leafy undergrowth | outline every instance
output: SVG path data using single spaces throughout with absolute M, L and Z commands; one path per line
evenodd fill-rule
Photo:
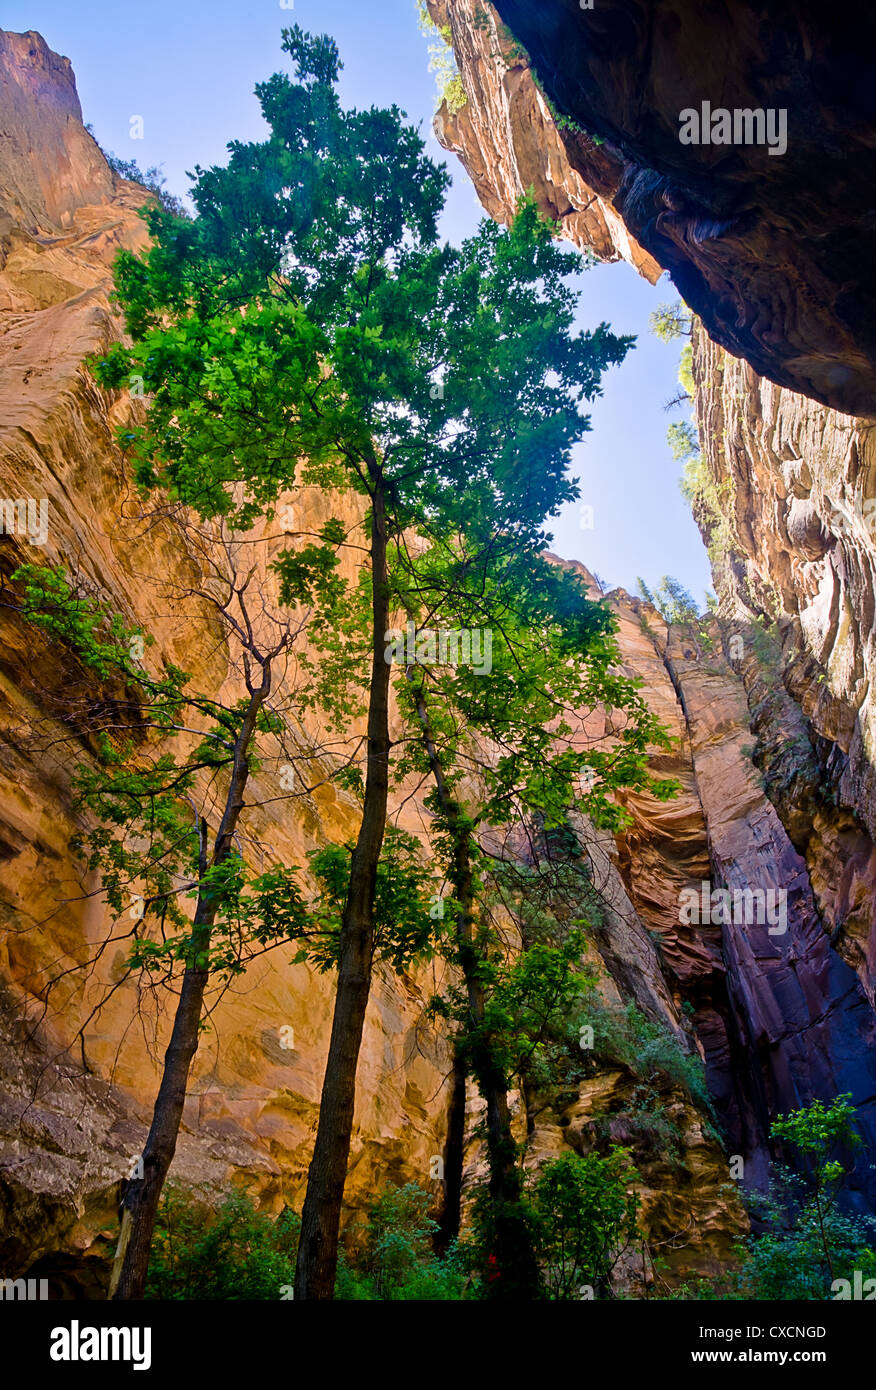
M 685 1282 L 665 1295 L 672 1300 L 819 1300 L 876 1297 L 876 1253 L 872 1221 L 848 1215 L 842 1208 L 841 1191 L 849 1175 L 848 1156 L 860 1146 L 849 1095 L 826 1104 L 818 1101 L 773 1122 L 772 1137 L 797 1151 L 798 1171 L 776 1163 L 771 1193 L 759 1199 L 764 1230 L 737 1248 L 739 1263 L 722 1277 Z M 636 1296 L 618 1292 L 616 1281 L 623 1256 L 641 1240 L 635 1186 L 638 1179 L 630 1150 L 613 1145 L 606 1155 L 566 1153 L 528 1176 L 518 1215 L 528 1228 L 539 1263 L 538 1298 L 551 1302 Z M 491 1253 L 491 1205 L 486 1190 L 476 1193 L 471 1223 L 463 1238 L 438 1255 L 435 1248 L 434 1194 L 415 1184 L 383 1189 L 347 1227 L 338 1266 L 335 1298 L 350 1301 L 456 1301 L 495 1298 L 497 1283 L 514 1272 L 500 1269 Z M 292 1299 L 300 1221 L 289 1206 L 277 1218 L 259 1210 L 247 1194 L 231 1194 L 216 1211 L 182 1188 L 169 1186 L 161 1202 L 149 1268 L 146 1298 L 168 1300 Z M 663 1040 L 636 1030 L 638 1043 L 661 1058 L 661 1067 L 675 1067 L 663 1056 Z

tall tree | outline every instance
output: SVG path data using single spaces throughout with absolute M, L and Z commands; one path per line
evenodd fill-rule
M 674 793 L 674 783 L 653 778 L 648 767 L 648 752 L 666 743 L 666 735 L 643 701 L 636 683 L 617 671 L 616 623 L 605 605 L 591 602 L 580 579 L 543 559 L 459 554 L 450 558 L 445 547 L 419 557 L 418 572 L 409 576 L 408 607 L 429 614 L 429 623 L 491 620 L 491 665 L 488 677 L 473 666 L 409 663 L 400 699 L 420 728 L 420 741 L 412 741 L 400 771 L 427 771 L 435 783 L 430 803 L 441 831 L 455 916 L 455 954 L 465 984 L 464 1001 L 457 998 L 455 1015 L 460 1025 L 455 1072 L 472 1071 L 485 1102 L 494 1268 L 489 1293 L 502 1298 L 532 1298 L 538 1289 L 538 1275 L 507 1095 L 513 1070 L 504 1010 L 494 1006 L 503 953 L 481 910 L 484 873 L 489 873 L 501 827 L 514 827 L 523 846 L 535 820 L 544 831 L 565 828 L 570 810 L 584 809 L 603 827 L 620 828 L 626 816 L 613 797 L 619 787 L 644 786 L 664 799 Z M 539 967 L 549 966 L 547 992 L 565 1007 L 567 991 L 574 993 L 571 959 L 563 946 L 548 959 L 540 942 Z M 448 1194 L 455 1199 L 461 1187 L 461 1144 L 453 1148 Z M 603 715 L 611 720 L 612 736 L 605 736 Z M 537 973 L 529 969 L 526 987 L 531 990 Z
M 480 551 L 533 558 L 547 542 L 542 523 L 577 492 L 568 475 L 571 445 L 589 428 L 581 403 L 597 391 L 601 372 L 629 347 L 602 325 L 593 333 L 572 332 L 575 296 L 566 281 L 581 259 L 556 247 L 533 205 L 524 205 L 509 230 L 487 224 L 457 251 L 437 244 L 436 219 L 448 180 L 397 110 L 342 111 L 336 92 L 338 58 L 331 40 L 310 38 L 297 29 L 284 32 L 284 47 L 296 61 L 296 79 L 279 74 L 257 89 L 271 134 L 259 144 L 233 145 L 228 168 L 197 172 L 195 222 L 181 225 L 158 208 L 147 213 L 155 244 L 142 258 L 122 256 L 117 283 L 134 347 L 114 349 L 99 370 L 104 383 L 115 386 L 137 371 L 153 395 L 148 417 L 129 438 L 141 485 L 163 488 L 204 515 L 225 514 L 240 526 L 297 482 L 360 495 L 365 513 L 367 556 L 359 584 L 347 593 L 368 637 L 357 644 L 352 626 L 325 624 L 317 636 L 330 669 L 363 688 L 367 707 L 364 800 L 340 931 L 337 993 L 318 1124 L 302 1218 L 296 1298 L 332 1297 L 340 1216 L 353 1120 L 356 1070 L 373 965 L 375 883 L 387 815 L 391 750 L 386 639 L 393 602 L 393 557 L 409 551 L 410 537 L 463 536 Z M 334 572 L 347 533 L 337 519 L 326 526 L 318 544 L 289 552 L 277 565 L 288 601 L 302 603 Z
M 48 728 L 31 730 L 31 738 L 80 759 L 74 774 L 74 811 L 83 826 L 72 843 L 87 871 L 98 873 L 100 888 L 89 895 L 103 897 L 114 916 L 86 960 L 39 982 L 46 1013 L 59 986 L 74 971 L 93 975 L 111 947 L 128 947 L 124 964 L 90 1006 L 76 1033 L 84 1047 L 87 1029 L 115 992 L 133 978 L 164 989 L 174 1001 L 173 1025 L 147 1140 L 124 1187 L 121 1226 L 109 1296 L 121 1299 L 142 1297 L 157 1206 L 174 1153 L 211 983 L 223 989 L 257 957 L 283 942 L 298 945 L 293 960 L 308 960 L 321 971 L 336 969 L 351 849 L 333 844 L 311 853 L 305 874 L 268 853 L 254 817 L 309 794 L 327 762 L 344 782 L 343 750 L 316 745 L 301 733 L 302 715 L 313 699 L 315 682 L 293 676 L 290 651 L 308 616 L 271 605 L 263 567 L 253 554 L 264 543 L 189 526 L 184 532 L 190 560 L 199 558 L 204 571 L 181 591 L 172 581 L 152 580 L 154 593 L 184 605 L 192 645 L 222 642 L 245 694 L 239 701 L 200 689 L 159 650 L 144 661 L 149 634 L 136 631 L 102 602 L 93 584 L 60 568 L 24 566 L 14 574 L 3 605 L 53 639 L 64 674 L 56 689 L 41 689 L 41 702 L 50 712 Z M 377 869 L 374 911 L 374 957 L 401 971 L 432 949 L 436 925 L 428 913 L 433 874 L 419 862 L 419 844 L 390 826 Z
M 231 980 L 255 954 L 307 930 L 307 906 L 291 872 L 277 866 L 257 875 L 248 869 L 241 847 L 251 830 L 244 808 L 254 803 L 251 778 L 256 749 L 276 767 L 299 768 L 296 791 L 272 787 L 269 800 L 287 800 L 307 790 L 307 757 L 292 735 L 300 705 L 286 683 L 288 652 L 304 624 L 302 616 L 269 611 L 253 572 L 237 568 L 241 541 L 222 540 L 221 531 L 206 542 L 202 532 L 188 531 L 189 556 L 204 566 L 187 593 L 191 631 L 215 642 L 217 624 L 228 645 L 231 667 L 239 676 L 244 695 L 237 701 L 202 690 L 162 652 L 147 657 L 151 636 L 129 627 L 82 577 L 57 568 L 26 566 L 15 573 L 8 605 L 66 650 L 64 686 L 41 696 L 56 721 L 51 741 L 66 743 L 83 758 L 74 774 L 75 810 L 82 826 L 73 843 L 88 870 L 99 874 L 101 893 L 117 916 L 87 964 L 92 969 L 112 943 L 128 944 L 126 968 L 110 989 L 111 994 L 135 971 L 168 988 L 176 997 L 173 1023 L 147 1141 L 127 1184 L 110 1296 L 142 1298 L 155 1212 L 176 1145 L 210 979 Z M 89 1022 L 107 1002 L 101 997 L 77 1032 L 83 1039 Z M 58 979 L 44 985 L 46 1008 Z M 193 915 L 186 912 L 186 899 L 194 899 Z

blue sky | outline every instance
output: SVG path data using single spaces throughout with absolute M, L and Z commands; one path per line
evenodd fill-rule
M 18 31 L 37 29 L 53 49 L 72 60 L 84 115 L 104 148 L 145 167 L 159 163 L 173 192 L 187 191 L 186 170 L 225 161 L 228 140 L 260 138 L 264 128 L 253 90 L 256 83 L 287 62 L 279 47 L 281 27 L 294 23 L 336 38 L 344 65 L 340 92 L 346 104 L 360 106 L 398 104 L 428 137 L 429 154 L 448 163 L 453 180 L 442 230 L 452 242 L 472 231 L 482 213 L 463 167 L 439 147 L 430 132 L 436 80 L 428 70 L 427 44 L 418 29 L 415 0 L 296 0 L 287 8 L 277 0 L 86 0 L 4 0 L 2 27 Z M 637 347 L 604 378 L 604 395 L 591 408 L 593 429 L 576 451 L 575 468 L 581 483 L 581 502 L 593 508 L 593 529 L 582 529 L 578 503 L 568 508 L 553 527 L 555 552 L 584 562 L 609 582 L 633 590 L 639 574 L 653 587 L 666 571 L 682 581 L 701 605 L 710 579 L 705 549 L 676 484 L 679 470 L 665 443 L 666 428 L 680 413 L 665 414 L 662 404 L 676 394 L 678 346 L 662 344 L 648 330 L 648 314 L 660 303 L 678 298 L 667 276 L 652 288 L 624 263 L 591 269 L 583 276 L 580 321 L 585 328 L 606 320 L 615 332 L 637 335 Z M 131 117 L 143 117 L 144 139 L 130 139 Z

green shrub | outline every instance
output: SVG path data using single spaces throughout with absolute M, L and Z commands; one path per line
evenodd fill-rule
M 671 576 L 664 575 L 654 592 L 653 601 L 668 624 L 697 624 L 699 620 L 698 606 L 690 593 L 678 580 Z
M 693 346 L 688 342 L 682 350 L 679 366 L 678 377 L 679 383 L 691 399 L 695 397 L 696 389 L 693 373 Z
M 747 1247 L 740 1247 L 745 1261 L 735 1280 L 735 1294 L 739 1299 L 824 1301 L 832 1299 L 831 1286 L 833 1279 L 845 1278 L 852 1282 L 854 1270 L 860 1270 L 864 1279 L 876 1277 L 876 1252 L 871 1248 L 873 1236 L 863 1220 L 847 1216 L 835 1210 L 826 1215 L 822 1227 L 812 1206 L 807 1206 L 788 1229 L 772 1230 L 751 1239 Z M 825 1239 L 831 1251 L 831 1269 L 827 1266 L 824 1254 Z
M 849 1171 L 835 1155 L 836 1150 L 861 1148 L 862 1141 L 854 1129 L 854 1110 L 849 1092 L 826 1104 L 819 1100 L 772 1123 L 771 1134 L 796 1149 L 809 1170 L 797 1173 L 779 1164 L 769 1195 L 761 1201 L 767 1230 L 739 1248 L 745 1260 L 735 1282 L 737 1298 L 792 1300 L 826 1300 L 834 1297 L 831 1286 L 837 1278 L 852 1281 L 856 1269 L 864 1279 L 876 1277 L 876 1251 L 872 1248 L 874 1221 L 847 1215 L 839 1209 L 838 1195 Z
M 594 1027 L 594 1054 L 606 1060 L 618 1062 L 627 1067 L 641 1082 L 653 1085 L 660 1082 L 681 1088 L 700 1110 L 713 1117 L 712 1103 L 706 1082 L 704 1066 L 698 1054 L 685 1052 L 676 1038 L 665 1025 L 644 1015 L 632 1001 L 623 1007 L 606 1005 L 592 997 L 587 1004 L 586 1020 Z
M 159 166 L 153 166 L 142 172 L 135 160 L 126 161 L 115 155 L 104 151 L 105 157 L 111 169 L 122 178 L 140 185 L 153 193 L 165 211 L 169 212 L 176 216 L 190 220 L 190 215 L 181 199 L 171 193 L 165 188 L 166 180 Z
M 671 342 L 683 336 L 689 337 L 692 331 L 693 315 L 680 300 L 673 303 L 663 303 L 649 315 L 649 325 L 653 333 L 663 342 Z
M 754 617 L 747 633 L 747 637 L 757 661 L 766 675 L 771 676 L 780 670 L 782 663 L 782 637 L 778 624 L 774 622 L 767 622 L 765 618 Z
M 613 1147 L 607 1156 L 567 1154 L 545 1164 L 531 1186 L 531 1199 L 535 1222 L 536 1246 L 540 1261 L 546 1297 L 551 1300 L 569 1300 L 581 1298 L 581 1285 L 589 1285 L 595 1294 L 610 1295 L 612 1271 L 621 1253 L 638 1233 L 636 1227 L 637 1197 L 628 1190 L 637 1177 L 627 1149 Z
M 242 1193 L 229 1196 L 215 1212 L 190 1192 L 168 1184 L 160 1202 L 147 1278 L 146 1298 L 166 1300 L 263 1300 L 283 1298 L 282 1290 L 293 1285 L 300 1220 L 292 1208 L 286 1208 L 277 1219 L 259 1211 L 250 1197 Z
M 214 1211 L 193 1193 L 169 1184 L 161 1201 L 150 1260 L 146 1298 L 166 1300 L 269 1300 L 292 1296 L 300 1221 L 293 1209 L 287 1207 L 277 1219 L 259 1211 L 250 1197 L 241 1193 L 230 1196 Z M 428 1215 L 435 1198 L 414 1183 L 384 1190 L 367 1208 L 364 1236 L 358 1250 L 340 1252 L 335 1297 L 342 1300 L 433 1301 L 462 1299 L 468 1280 L 468 1260 L 456 1245 L 440 1258 L 433 1253 L 432 1242 L 438 1225 Z
M 709 538 L 707 548 L 710 559 L 716 563 L 726 556 L 731 549 L 734 537 L 731 519 L 735 503 L 733 481 L 729 478 L 718 484 L 712 475 L 702 454 L 697 453 L 687 458 L 680 483 L 681 493 L 701 522 L 709 529 Z
M 500 21 L 496 26 L 496 31 L 501 43 L 507 45 L 504 55 L 509 66 L 516 62 L 530 63 L 528 52 L 525 47 L 516 37 L 506 24 Z
M 636 1150 L 642 1155 L 661 1156 L 673 1164 L 679 1164 L 683 1156 L 681 1137 L 676 1123 L 668 1113 L 664 1098 L 653 1086 L 635 1086 L 627 1105 L 622 1109 L 609 1114 L 604 1112 L 594 1116 L 596 1132 L 602 1142 L 611 1140 L 614 1121 L 621 1120 L 627 1133 L 633 1132 Z
M 693 424 L 689 422 L 675 422 L 668 427 L 667 434 L 667 441 L 674 459 L 678 462 L 684 463 L 688 460 L 697 456 L 701 451 L 697 432 Z
M 415 1183 L 399 1187 L 388 1187 L 368 1205 L 363 1241 L 357 1250 L 344 1250 L 339 1259 L 335 1296 L 339 1300 L 375 1301 L 452 1301 L 463 1298 L 467 1276 L 466 1263 L 457 1247 L 453 1247 L 441 1258 L 433 1253 L 433 1238 L 439 1227 L 429 1215 L 435 1197 Z
M 430 57 L 429 70 L 436 73 L 437 101 L 438 107 L 444 102 L 451 113 L 457 112 L 466 104 L 467 96 L 456 63 L 452 43 L 452 32 L 449 26 L 437 27 L 426 8 L 425 0 L 418 0 L 420 32 L 430 40 L 428 48 Z

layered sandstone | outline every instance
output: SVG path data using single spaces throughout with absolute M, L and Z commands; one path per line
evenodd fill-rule
M 630 672 L 642 678 L 650 702 L 677 740 L 674 757 L 660 759 L 660 769 L 681 781 L 681 795 L 666 804 L 641 795 L 626 798 L 635 824 L 621 839 L 619 865 L 638 913 L 658 936 L 669 979 L 692 1010 L 691 1021 L 706 1061 L 710 1087 L 732 1151 L 743 1158 L 746 1186 L 765 1188 L 775 1152 L 768 1138 L 770 1118 L 805 1105 L 814 1097 L 851 1092 L 867 1145 L 876 1146 L 876 1066 L 872 996 L 825 916 L 824 885 L 813 856 L 794 840 L 795 824 L 785 824 L 769 780 L 759 769 L 747 687 L 723 652 L 726 629 L 712 619 L 702 630 L 669 628 L 650 606 L 619 592 L 610 596 L 621 625 L 621 645 Z M 763 893 L 765 911 L 746 909 L 743 920 L 720 921 L 718 915 L 682 912 L 682 892 L 705 882 L 714 890 Z M 876 1193 L 870 1174 L 855 1177 L 856 1202 L 868 1209 Z M 820 851 L 826 858 L 842 854 L 834 835 Z M 781 728 L 788 744 L 796 731 L 789 719 Z M 814 828 L 808 844 L 818 843 L 824 821 Z
M 77 208 L 100 205 L 113 195 L 117 183 L 99 149 L 82 124 L 82 113 L 70 60 L 52 52 L 37 32 L 18 34 L 0 31 L 0 85 L 3 91 L 3 113 L 0 140 L 0 239 L 14 229 L 28 233 L 69 226 Z
M 81 122 L 70 66 L 34 35 L 0 35 L 0 51 L 11 75 L 2 92 L 5 227 L 0 292 L 0 496 L 48 499 L 50 532 L 43 548 L 16 534 L 0 538 L 3 576 L 23 563 L 65 563 L 133 625 L 155 639 L 147 659 L 174 661 L 192 673 L 193 683 L 237 699 L 244 689 L 230 651 L 220 642 L 191 643 L 192 618 L 206 614 L 186 607 L 179 594 L 197 578 L 197 555 L 175 517 L 149 518 L 133 495 L 114 432 L 135 407 L 127 393 L 100 392 L 83 363 L 121 332 L 108 304 L 112 261 L 119 248 L 145 245 L 145 227 L 137 212 L 149 195 L 114 175 Z M 6 773 L 0 816 L 3 1009 L 4 1013 L 0 1268 L 9 1273 L 37 1260 L 53 1271 L 72 1269 L 79 1287 L 90 1287 L 86 1257 L 104 1255 L 114 1233 L 119 1186 L 145 1136 L 167 1034 L 169 998 L 158 1009 L 132 985 L 105 996 L 118 979 L 126 950 L 115 946 L 92 971 L 84 968 L 112 927 L 112 915 L 72 854 L 71 774 L 82 751 L 63 742 L 53 694 L 82 680 L 48 644 L 3 611 L 0 645 L 0 712 Z M 290 947 L 256 962 L 217 1002 L 197 1057 L 175 1168 L 179 1180 L 219 1192 L 234 1180 L 249 1186 L 269 1209 L 300 1200 L 312 1143 L 332 1010 L 332 981 L 292 961 Z M 363 1044 L 349 1186 L 353 1205 L 381 1180 L 424 1181 L 443 1144 L 449 1047 L 422 1016 L 434 983 L 430 973 L 400 979 L 378 970 Z M 349 839 L 357 824 L 357 805 L 324 784 L 304 730 L 301 751 L 312 787 L 250 824 L 280 862 L 303 864 L 309 849 Z M 328 500 L 306 489 L 295 499 L 304 525 L 320 525 Z M 268 764 L 255 780 L 254 802 L 281 795 L 278 767 Z M 261 569 L 284 541 L 280 534 L 262 549 Z M 283 1028 L 293 1029 L 294 1047 L 282 1046 Z
M 452 111 L 443 103 L 434 120 L 440 143 L 461 157 L 487 212 L 498 221 L 510 222 L 520 199 L 532 191 L 540 207 L 561 226 L 563 234 L 581 250 L 593 253 L 602 261 L 626 260 L 653 283 L 660 277 L 661 267 L 630 235 L 615 204 L 624 167 L 613 152 L 579 132 L 557 126 L 523 52 L 491 7 L 471 1 L 436 0 L 429 6 L 437 24 L 450 31 L 468 97 L 464 105 Z M 571 157 L 570 150 L 580 150 L 581 158 Z

